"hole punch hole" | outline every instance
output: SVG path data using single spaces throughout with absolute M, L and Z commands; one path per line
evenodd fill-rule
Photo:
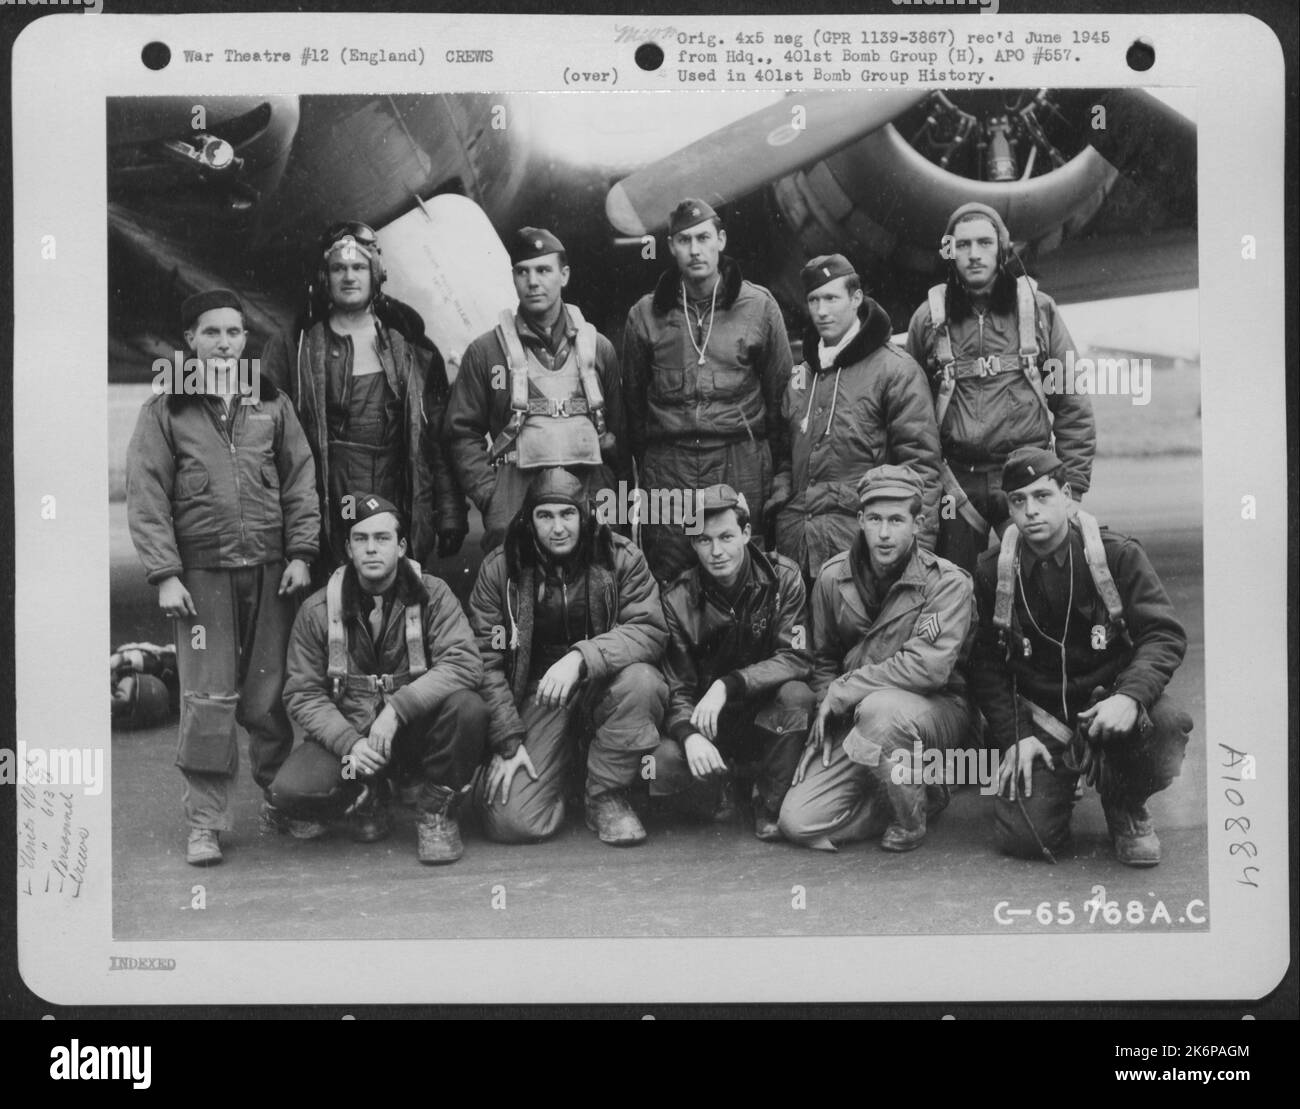
M 1155 63 L 1155 52 L 1154 47 L 1148 39 L 1138 38 L 1128 48 L 1126 55 L 1127 64 L 1133 71 L 1144 72 L 1151 69 Z
M 651 72 L 657 70 L 662 66 L 664 59 L 664 53 L 661 47 L 655 43 L 644 43 L 637 48 L 634 55 L 635 63 L 644 71 Z
M 155 71 L 162 70 L 171 62 L 171 50 L 164 42 L 154 41 L 145 45 L 141 52 L 141 60 L 148 69 Z

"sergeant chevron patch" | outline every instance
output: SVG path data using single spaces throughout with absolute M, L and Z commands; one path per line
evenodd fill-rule
M 937 612 L 922 613 L 916 626 L 916 633 L 932 643 L 936 641 L 940 633 L 940 624 Z

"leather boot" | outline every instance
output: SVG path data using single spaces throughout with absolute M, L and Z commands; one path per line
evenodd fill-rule
M 754 834 L 760 841 L 773 842 L 783 839 L 778 824 L 779 812 L 774 812 L 769 809 L 763 799 L 759 786 L 756 782 L 752 788 L 751 796 L 754 824 Z
M 933 821 L 947 808 L 951 800 L 951 787 L 945 783 L 925 785 L 925 808 L 928 821 Z
M 418 839 L 417 856 L 420 863 L 427 865 L 443 865 L 453 863 L 462 857 L 464 850 L 457 820 L 454 813 L 459 794 L 449 788 L 431 783 L 425 783 L 419 796 L 418 807 L 420 814 L 417 830 Z
M 715 823 L 729 823 L 735 818 L 737 811 L 736 789 L 735 785 L 734 772 L 729 766 L 727 773 L 720 781 L 717 792 L 718 802 L 711 819 Z
M 724 812 L 723 784 L 716 776 L 700 780 L 693 778 L 688 786 L 680 792 L 667 796 L 668 807 L 677 816 L 704 824 L 727 821 L 729 815 L 734 815 L 734 802 L 730 814 Z
M 350 810 L 350 836 L 354 842 L 363 843 L 378 842 L 388 837 L 391 832 L 391 817 L 388 806 L 384 782 L 376 780 L 365 783 L 363 794 Z
M 887 774 L 876 776 L 888 802 L 892 819 L 880 842 L 881 848 L 894 852 L 910 851 L 920 846 L 926 834 L 927 826 L 925 787 L 921 783 L 909 784 L 894 783 Z
M 843 751 L 851 761 L 869 768 L 878 791 L 887 804 L 890 822 L 880 841 L 881 848 L 894 852 L 906 852 L 919 847 L 926 834 L 926 815 L 927 801 L 926 788 L 921 781 L 894 781 L 898 765 L 876 741 L 860 733 L 855 726 L 844 739 Z M 904 763 L 909 778 L 919 778 L 911 764 Z
M 314 820 L 307 820 L 291 817 L 282 810 L 277 808 L 268 801 L 264 801 L 259 812 L 259 829 L 262 833 L 273 834 L 289 834 L 293 839 L 306 840 L 313 840 L 326 835 L 328 830 L 325 824 Z
M 1158 865 L 1161 858 L 1161 845 L 1148 814 L 1144 803 L 1103 796 L 1103 808 L 1118 860 L 1125 865 L 1144 868 Z
M 611 790 L 586 798 L 586 823 L 588 828 L 597 833 L 601 842 L 615 846 L 629 846 L 642 843 L 646 838 L 645 829 L 630 804 L 625 790 Z
M 189 865 L 203 867 L 220 864 L 223 858 L 219 843 L 219 834 L 217 830 L 202 828 L 191 828 L 188 835 L 186 860 Z

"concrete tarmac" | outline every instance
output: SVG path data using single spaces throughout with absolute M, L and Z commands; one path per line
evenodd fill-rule
M 1155 870 L 1135 871 L 1114 861 L 1097 798 L 1091 790 L 1075 812 L 1075 852 L 1052 865 L 1000 857 L 991 846 L 990 802 L 973 787 L 960 789 L 919 850 L 897 857 L 864 842 L 831 854 L 756 841 L 742 817 L 727 825 L 700 825 L 652 813 L 647 844 L 623 851 L 602 846 L 574 814 L 555 840 L 532 846 L 497 846 L 467 827 L 465 858 L 451 867 L 425 868 L 416 863 L 413 815 L 401 812 L 394 836 L 378 845 L 353 845 L 340 825 L 324 840 L 308 842 L 257 834 L 259 794 L 247 776 L 246 751 L 235 791 L 235 830 L 223 836 L 224 865 L 200 871 L 185 864 L 179 776 L 173 765 L 176 725 L 112 735 L 114 937 L 120 939 L 337 939 L 950 934 L 1044 931 L 1031 914 L 1008 916 L 1008 910 L 1069 901 L 1079 916 L 1073 931 L 1184 930 L 1209 926 L 1192 920 L 1187 906 L 1208 899 L 1205 817 L 1206 762 L 1200 457 L 1195 456 L 1099 460 L 1087 507 L 1116 530 L 1140 537 L 1190 634 L 1188 655 L 1169 690 L 1196 720 L 1182 777 L 1151 806 L 1164 846 L 1164 862 Z M 131 640 L 166 642 L 170 634 L 129 542 L 123 504 L 111 511 L 111 646 Z M 1082 909 L 1097 884 L 1122 906 L 1135 899 L 1145 904 L 1147 923 L 1110 925 Z M 466 596 L 477 558 L 464 554 L 430 567 Z M 191 887 L 200 880 L 207 889 L 207 909 L 191 911 Z M 509 912 L 492 909 L 494 887 L 505 887 Z M 1149 921 L 1161 901 L 1171 921 Z M 803 887 L 805 908 L 795 908 L 795 886 Z M 477 533 L 465 545 L 477 551 Z

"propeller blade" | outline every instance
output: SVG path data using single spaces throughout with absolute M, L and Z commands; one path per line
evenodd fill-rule
M 685 196 L 700 197 L 714 206 L 738 199 L 795 170 L 818 161 L 891 121 L 927 96 L 926 90 L 889 92 L 805 93 L 785 98 L 711 134 L 631 174 L 612 188 L 606 197 L 606 214 L 611 224 L 623 235 L 639 236 L 665 228 L 671 208 Z

